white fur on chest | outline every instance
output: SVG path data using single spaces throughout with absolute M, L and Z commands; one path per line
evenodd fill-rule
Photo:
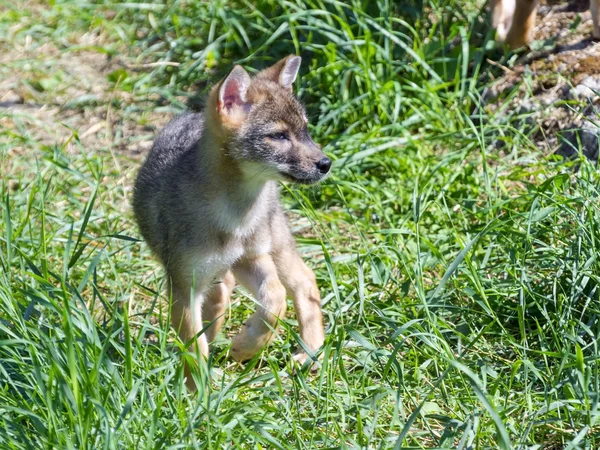
M 254 231 L 261 217 L 261 210 L 254 205 L 249 211 L 244 214 L 239 211 L 223 198 L 218 198 L 211 207 L 211 221 L 216 224 L 217 228 L 221 231 L 238 238 L 246 237 Z
M 241 242 L 236 240 L 231 242 L 215 251 L 204 254 L 204 258 L 199 258 L 209 270 L 208 271 L 211 277 L 218 276 L 223 272 L 229 270 L 244 254 L 244 247 Z
M 205 290 L 215 279 L 223 276 L 244 254 L 244 247 L 239 239 L 230 242 L 223 246 L 219 245 L 211 246 L 191 252 L 188 259 L 188 263 L 195 287 L 201 290 Z
M 268 187 L 257 191 L 255 201 L 243 208 L 244 202 L 234 201 L 224 193 L 216 197 L 198 218 L 204 230 L 205 244 L 198 248 L 191 250 L 188 260 L 198 287 L 206 288 L 206 284 L 221 276 L 243 257 L 251 258 L 269 253 L 271 249 L 271 239 L 268 230 L 263 229 L 269 209 L 269 198 L 271 194 Z M 252 196 L 252 191 L 248 191 L 249 197 Z
M 260 222 L 266 215 L 268 211 L 268 201 L 269 189 L 266 187 L 256 193 L 256 199 L 249 207 L 245 206 L 240 206 L 245 202 L 234 201 L 225 194 L 218 196 L 212 203 L 209 209 L 210 219 L 216 226 L 218 230 L 226 233 L 236 238 L 246 238 L 255 232 Z M 252 195 L 253 186 L 248 187 L 249 193 L 243 193 Z

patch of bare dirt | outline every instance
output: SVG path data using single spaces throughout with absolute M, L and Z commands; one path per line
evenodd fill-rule
M 77 133 L 85 149 L 119 151 L 134 156 L 142 153 L 150 148 L 155 130 L 167 121 L 171 115 L 154 111 L 155 105 L 151 102 L 135 107 L 136 100 L 133 95 L 118 88 L 110 77 L 112 73 L 126 66 L 120 58 L 111 58 L 101 51 L 85 50 L 65 51 L 58 48 L 52 43 L 36 42 L 28 36 L 23 43 L 9 37 L 0 42 L 0 127 L 21 134 L 25 132 L 28 141 L 32 140 L 42 145 L 63 145 Z M 102 36 L 83 34 L 77 37 L 77 43 L 80 48 L 100 47 Z M 27 151 L 16 146 L 11 151 Z
M 584 154 L 593 159 L 598 159 L 598 147 L 600 104 L 600 44 L 591 39 L 593 25 L 590 13 L 587 9 L 587 0 L 566 3 L 542 5 L 539 10 L 532 49 L 519 58 L 511 67 L 503 67 L 504 74 L 497 79 L 485 94 L 487 111 L 494 112 L 502 110 L 520 113 L 533 113 L 527 119 L 530 126 L 540 129 L 534 136 L 539 146 L 549 152 L 555 151 L 567 157 L 577 154 L 580 143 Z

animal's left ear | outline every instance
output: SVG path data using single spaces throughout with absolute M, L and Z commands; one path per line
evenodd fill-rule
M 280 84 L 283 87 L 291 90 L 292 85 L 296 78 L 301 64 L 301 57 L 293 55 L 289 55 L 272 66 L 258 73 L 256 78 L 262 78 L 270 80 Z
M 246 102 L 246 94 L 251 80 L 247 72 L 240 66 L 236 65 L 225 79 L 221 83 L 218 92 L 219 109 L 221 113 L 229 114 L 237 107 L 243 107 Z

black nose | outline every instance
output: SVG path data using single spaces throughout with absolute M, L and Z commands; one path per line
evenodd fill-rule
M 329 172 L 332 163 L 331 159 L 327 157 L 323 157 L 323 158 L 319 160 L 316 164 L 317 169 L 323 174 L 325 174 Z

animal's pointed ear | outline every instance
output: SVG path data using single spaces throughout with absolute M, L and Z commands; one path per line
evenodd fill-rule
M 293 55 L 289 55 L 272 66 L 260 72 L 256 77 L 268 79 L 279 84 L 286 89 L 291 89 L 292 85 L 296 78 L 301 64 L 301 57 Z
M 247 102 L 246 97 L 247 91 L 251 81 L 250 77 L 246 71 L 240 66 L 236 65 L 225 79 L 223 80 L 219 89 L 218 98 L 219 102 L 218 107 L 220 113 L 231 114 L 239 107 L 243 109 Z

